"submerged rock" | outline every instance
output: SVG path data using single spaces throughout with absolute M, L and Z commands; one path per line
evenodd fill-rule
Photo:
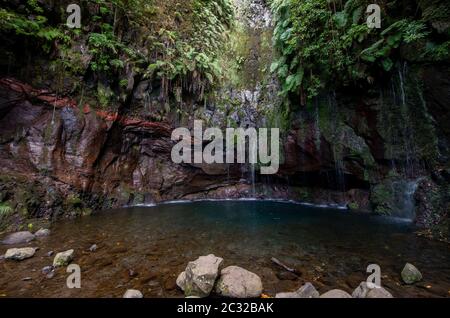
M 42 274 L 46 275 L 47 278 L 52 278 L 54 275 L 54 267 L 52 266 L 46 266 L 41 270 Z
M 219 267 L 223 261 L 223 259 L 212 254 L 205 256 L 200 256 L 196 261 L 189 262 L 184 272 L 179 275 L 176 281 L 177 285 L 182 289 L 187 297 L 190 296 L 206 297 L 209 295 L 213 288 L 218 275 Z
M 318 292 L 312 284 L 308 282 L 297 290 L 297 291 L 293 292 L 279 293 L 276 294 L 275 298 L 319 298 L 320 296 L 319 292 Z
M 352 296 L 354 298 L 393 298 L 392 294 L 385 289 L 381 287 L 376 287 L 370 288 L 367 282 L 363 282 L 353 291 Z
M 35 235 L 28 231 L 23 231 L 19 232 L 13 233 L 7 236 L 2 242 L 2 243 L 7 245 L 20 244 L 27 243 L 35 239 Z
M 407 263 L 403 269 L 401 273 L 401 276 L 403 280 L 406 284 L 413 284 L 422 280 L 422 275 L 420 271 L 413 265 L 409 263 Z
M 50 231 L 51 230 L 42 228 L 36 232 L 35 233 L 34 235 L 39 238 L 40 237 L 45 237 L 50 235 Z
M 64 252 L 61 252 L 57 254 L 56 255 L 53 262 L 53 266 L 56 267 L 61 266 L 65 266 L 69 264 L 73 259 L 74 251 L 75 250 L 71 249 Z
M 321 295 L 320 298 L 352 298 L 352 296 L 346 292 L 342 290 L 336 289 L 332 290 L 331 290 Z
M 222 296 L 234 298 L 253 298 L 258 297 L 261 295 L 263 288 L 261 280 L 259 276 L 238 266 L 230 266 L 225 268 L 221 271 L 221 275 L 217 283 L 216 288 L 216 293 Z
M 26 247 L 24 248 L 16 248 L 8 249 L 5 254 L 5 259 L 20 261 L 34 256 L 36 249 L 31 247 Z
M 127 290 L 123 296 L 123 298 L 143 298 L 143 294 L 138 290 L 130 289 L 128 290 Z

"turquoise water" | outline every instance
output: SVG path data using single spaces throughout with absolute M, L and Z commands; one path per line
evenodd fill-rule
M 176 277 L 185 267 L 188 262 L 200 256 L 212 253 L 225 259 L 224 265 L 237 265 L 248 269 L 261 276 L 266 294 L 273 295 L 277 292 L 294 290 L 307 281 L 312 282 L 321 293 L 337 287 L 351 292 L 368 276 L 366 269 L 369 264 L 380 264 L 382 272 L 382 283 L 395 297 L 450 297 L 450 256 L 448 244 L 430 241 L 416 236 L 413 224 L 405 220 L 353 214 L 345 210 L 266 201 L 208 201 L 204 202 L 163 204 L 151 207 L 134 207 L 101 212 L 90 217 L 56 223 L 52 228 L 52 235 L 44 241 L 29 243 L 41 247 L 34 258 L 19 263 L 1 262 L 0 293 L 13 296 L 50 297 L 68 296 L 73 297 L 120 297 L 127 288 L 140 289 L 146 297 L 183 297 L 175 285 Z M 52 279 L 45 278 L 40 272 L 40 268 L 51 264 L 52 258 L 45 255 L 49 251 L 62 251 L 73 247 L 76 253 L 74 262 L 80 265 L 83 273 L 81 290 L 70 290 L 63 286 L 67 275 L 61 268 Z M 424 277 L 424 281 L 415 286 L 406 286 L 401 282 L 400 273 L 406 262 L 412 263 L 420 269 Z M 297 275 L 290 274 L 271 261 L 272 256 L 301 273 Z M 92 244 L 98 244 L 98 250 L 94 253 L 88 251 Z M 0 254 L 6 250 L 6 246 L 0 246 Z M 25 277 L 31 277 L 32 281 L 21 281 Z

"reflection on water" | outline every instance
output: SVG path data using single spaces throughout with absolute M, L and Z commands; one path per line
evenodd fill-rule
M 307 281 L 312 282 L 321 293 L 334 288 L 340 288 L 350 292 L 367 277 L 365 270 L 369 264 L 376 263 L 382 267 L 382 284 L 396 297 L 450 297 L 450 254 L 448 244 L 429 241 L 415 236 L 412 224 L 403 220 L 352 214 L 346 211 L 275 202 L 249 201 L 221 201 L 165 204 L 152 207 L 139 207 L 107 211 L 85 218 L 53 224 L 51 237 L 28 244 L 41 248 L 32 259 L 21 262 L 0 261 L 0 295 L 24 297 L 121 297 L 127 288 L 140 289 L 146 297 L 184 297 L 175 284 L 176 277 L 183 270 L 188 262 L 200 256 L 212 253 L 225 259 L 224 266 L 237 265 L 257 273 L 262 279 L 266 294 L 273 295 L 277 292 L 294 290 Z M 58 269 L 55 276 L 49 280 L 40 272 L 43 267 L 51 264 L 53 257 L 46 256 L 49 251 L 59 252 L 71 248 L 75 249 L 75 262 L 82 267 L 82 287 L 79 291 L 65 288 L 66 276 L 65 269 Z M 402 285 L 400 273 L 406 261 L 412 263 L 420 269 L 425 280 L 415 286 Z M 290 275 L 269 260 L 274 257 L 302 272 L 301 276 Z M 89 252 L 91 244 L 98 244 L 97 252 Z M 9 247 L 0 245 L 0 255 Z M 30 281 L 22 281 L 26 277 L 31 277 Z

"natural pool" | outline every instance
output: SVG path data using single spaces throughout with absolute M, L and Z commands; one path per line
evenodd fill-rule
M 128 288 L 140 289 L 146 297 L 183 297 L 182 292 L 177 289 L 175 281 L 179 273 L 184 270 L 188 262 L 202 255 L 213 254 L 224 258 L 224 265 L 239 265 L 261 276 L 264 287 L 264 293 L 273 296 L 278 292 L 295 290 L 307 281 L 313 283 L 320 293 L 336 288 L 352 292 L 367 276 L 366 269 L 369 264 L 380 264 L 382 273 L 382 285 L 396 297 L 450 297 L 450 250 L 448 244 L 431 241 L 415 236 L 413 224 L 404 220 L 354 214 L 343 210 L 269 201 L 206 201 L 200 202 L 163 204 L 152 207 L 134 207 L 101 212 L 92 216 L 70 221 L 63 221 L 53 224 L 50 237 L 27 243 L 40 248 L 34 257 L 20 262 L 0 260 L 0 297 L 121 297 Z M 81 289 L 68 289 L 65 283 L 68 275 L 63 268 L 58 269 L 53 278 L 48 278 L 40 272 L 43 267 L 52 264 L 53 256 L 46 256 L 49 251 L 59 252 L 75 248 L 74 263 L 79 264 L 82 272 Z M 407 261 L 419 268 L 424 277 L 424 281 L 413 286 L 406 286 L 401 282 L 400 272 Z M 300 272 L 300 276 L 291 274 L 272 262 L 272 256 Z M 0 256 L 8 248 L 16 246 L 0 245 Z M 99 246 L 95 252 L 88 251 L 92 244 Z

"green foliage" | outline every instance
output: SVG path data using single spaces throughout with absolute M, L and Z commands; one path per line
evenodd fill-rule
M 280 56 L 271 66 L 271 71 L 276 72 L 282 83 L 281 95 L 287 98 L 292 95 L 300 96 L 302 105 L 315 96 L 326 86 L 351 85 L 370 82 L 381 71 L 390 71 L 398 59 L 398 49 L 403 45 L 414 45 L 427 41 L 427 49 L 416 54 L 423 58 L 436 61 L 450 58 L 448 42 L 437 44 L 429 40 L 432 32 L 427 21 L 419 19 L 412 13 L 410 17 L 405 13 L 402 1 L 382 1 L 378 2 L 382 9 L 382 29 L 368 29 L 366 22 L 365 13 L 367 6 L 373 1 L 361 0 L 336 1 L 332 0 L 273 0 L 272 7 L 276 21 L 273 42 Z
M 47 17 L 43 15 L 44 11 L 40 6 L 36 0 L 28 0 L 24 6 L 19 10 L 15 11 L 5 8 L 0 8 L 0 32 L 13 32 L 17 35 L 24 36 L 39 40 L 42 44 L 42 47 L 45 52 L 49 52 L 51 42 L 58 40 L 65 42 L 69 41 L 71 39 L 61 31 L 58 27 L 49 26 Z
M 193 92 L 199 92 L 202 100 L 205 89 L 211 86 L 222 78 L 222 69 L 219 64 L 219 54 L 226 38 L 226 30 L 232 26 L 234 14 L 230 0 L 219 0 L 215 1 L 203 0 L 194 0 L 192 6 L 191 24 L 182 30 L 175 27 L 173 31 L 162 27 L 153 38 L 151 50 L 157 56 L 156 60 L 151 62 L 146 69 L 145 76 L 151 78 L 155 76 L 162 79 L 166 90 L 169 86 L 169 82 L 175 83 L 175 87 L 181 87 L 183 83 L 190 82 L 189 90 Z
M 6 216 L 12 213 L 13 211 L 13 210 L 9 204 L 4 202 L 0 202 L 0 216 Z

